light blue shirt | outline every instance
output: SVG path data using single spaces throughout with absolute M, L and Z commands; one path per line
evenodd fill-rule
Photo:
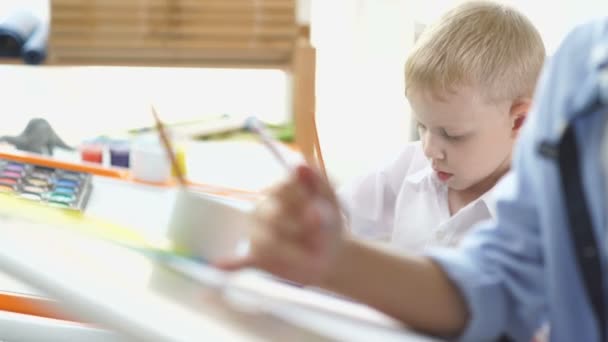
M 446 272 L 463 294 L 470 313 L 470 320 L 460 339 L 474 341 L 492 340 L 506 331 L 515 341 L 529 341 L 544 320 L 549 320 L 551 341 L 597 341 L 599 337 L 592 308 L 587 297 L 570 236 L 557 159 L 541 156 L 538 151 L 541 142 L 558 142 L 567 123 L 573 123 L 579 151 L 582 181 L 604 268 L 608 266 L 606 195 L 601 152 L 608 106 L 608 93 L 605 70 L 602 83 L 600 68 L 608 69 L 608 18 L 581 25 L 568 35 L 555 55 L 547 64 L 540 79 L 534 105 L 516 148 L 513 169 L 500 183 L 497 188 L 496 221 L 482 224 L 464 240 L 460 250 L 438 249 L 428 253 Z M 603 102 L 602 110 L 575 115 L 593 101 Z M 608 284 L 608 272 L 604 272 L 604 284 Z

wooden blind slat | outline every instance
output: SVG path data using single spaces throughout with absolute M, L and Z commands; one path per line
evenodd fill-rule
M 261 50 L 266 49 L 281 49 L 285 51 L 290 51 L 292 47 L 291 43 L 282 41 L 256 42 L 248 44 L 247 42 L 239 41 L 233 41 L 221 40 L 215 41 L 211 40 L 197 41 L 192 42 L 188 41 L 170 40 L 162 41 L 154 39 L 122 39 L 113 41 L 105 40 L 94 40 L 82 38 L 74 38 L 70 39 L 58 39 L 55 43 L 57 49 L 64 48 L 70 48 L 77 49 L 85 44 L 90 48 L 96 47 L 101 48 L 137 48 L 142 47 L 165 48 L 177 48 L 182 50 L 191 49 L 221 49 L 226 47 L 236 49 L 244 49 L 248 50 L 255 49 Z M 179 50 L 174 53 L 179 53 Z
M 127 62 L 131 62 L 126 65 L 153 65 L 157 62 L 162 65 L 174 63 L 173 64 L 178 65 L 185 61 L 189 65 L 207 65 L 211 63 L 223 63 L 273 65 L 283 68 L 287 65 L 283 63 L 286 57 L 284 51 L 277 51 L 267 50 L 263 52 L 259 50 L 207 50 L 183 51 L 179 53 L 173 53 L 164 49 L 101 49 L 91 48 L 87 50 L 77 49 L 64 49 L 65 57 L 57 64 L 69 64 L 70 61 L 79 61 L 79 64 L 108 64 L 115 65 Z M 235 56 L 231 59 L 225 59 L 226 55 Z M 142 58 L 142 53 L 146 55 Z
M 221 11 L 242 12 L 256 10 L 295 10 L 296 6 L 294 1 L 285 0 L 235 1 L 209 1 L 211 0 L 196 1 L 174 0 L 156 1 L 152 0 L 142 1 L 135 1 L 105 0 L 101 1 L 73 0 L 53 0 L 53 8 L 59 11 L 69 9 L 87 11 L 94 11 L 103 9 L 114 10 L 140 10 L 150 12 L 161 10 L 164 11 L 185 11 L 189 10 L 206 11 Z
M 139 60 L 148 62 L 152 59 L 189 60 L 199 58 L 203 64 L 205 59 L 241 61 L 251 59 L 257 63 L 265 59 L 270 63 L 284 63 L 291 59 L 297 33 L 295 14 L 296 0 L 83 0 L 52 0 L 51 5 L 51 30 L 49 48 L 51 61 L 91 59 L 91 63 L 124 59 L 127 64 Z
M 134 37 L 155 36 L 159 38 L 167 37 L 176 39 L 189 38 L 201 38 L 213 36 L 227 37 L 244 36 L 250 37 L 254 39 L 277 38 L 284 38 L 291 41 L 295 34 L 293 27 L 287 26 L 266 27 L 253 25 L 224 26 L 206 25 L 190 25 L 177 27 L 165 26 L 129 25 L 124 26 L 78 27 L 74 26 L 62 27 L 56 27 L 53 31 L 56 36 L 76 36 L 117 38 L 116 36 L 125 35 Z
M 145 22 L 152 26 L 170 22 L 183 24 L 212 23 L 220 25 L 227 25 L 235 23 L 255 23 L 263 25 L 293 25 L 296 16 L 291 12 L 279 13 L 275 14 L 265 13 L 261 15 L 255 15 L 251 13 L 231 13 L 227 15 L 215 13 L 184 13 L 171 16 L 160 13 L 159 14 L 151 13 L 146 15 L 126 13 L 117 13 L 111 12 L 98 12 L 91 15 L 84 15 L 80 13 L 74 13 L 60 12 L 53 15 L 53 23 L 58 26 L 69 25 L 127 25 L 137 22 Z

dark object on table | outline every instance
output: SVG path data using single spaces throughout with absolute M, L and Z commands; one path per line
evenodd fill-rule
M 46 59 L 47 55 L 47 45 L 48 41 L 49 27 L 48 23 L 40 23 L 36 28 L 32 34 L 23 46 L 21 55 L 23 60 L 27 64 L 35 65 L 40 64 Z
M 39 25 L 40 24 L 40 20 L 30 12 L 22 10 L 15 11 L 0 20 L 0 56 L 5 57 L 20 57 L 22 52 L 23 47 Z
M 45 119 L 39 118 L 34 118 L 28 122 L 25 129 L 17 136 L 0 136 L 0 142 L 6 142 L 12 145 L 19 150 L 37 153 L 47 155 L 52 155 L 54 147 L 57 147 L 69 150 L 74 150 L 74 148 L 66 144 L 55 132 L 49 123 Z

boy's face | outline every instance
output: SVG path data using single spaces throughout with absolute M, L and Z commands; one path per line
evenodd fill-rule
M 491 103 L 484 101 L 481 92 L 469 87 L 463 87 L 457 92 L 448 94 L 440 99 L 427 90 L 409 90 L 408 97 L 418 129 L 426 157 L 430 160 L 436 176 L 452 190 L 472 190 L 479 189 L 482 193 L 489 189 L 494 183 L 509 167 L 512 147 L 517 131 L 514 127 L 513 103 L 506 101 L 502 103 Z

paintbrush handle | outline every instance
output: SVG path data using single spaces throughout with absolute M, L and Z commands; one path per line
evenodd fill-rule
M 172 166 L 175 171 L 180 186 L 185 187 L 188 185 L 184 177 L 183 172 L 177 161 L 172 145 L 165 131 L 164 126 L 157 113 L 154 107 L 152 105 L 152 113 L 154 117 L 161 141 L 163 145 L 170 160 Z
M 285 157 L 281 151 L 278 143 L 275 139 L 270 136 L 261 123 L 257 119 L 252 117 L 248 119 L 246 124 L 246 128 L 258 136 L 263 145 L 267 147 L 267 148 L 275 158 L 288 172 L 292 172 L 292 168 L 286 157 Z

